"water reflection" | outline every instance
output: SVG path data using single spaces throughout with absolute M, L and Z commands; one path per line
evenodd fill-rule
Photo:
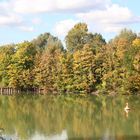
M 126 118 L 128 118 L 129 112 L 129 110 L 125 110 L 124 109 Z
M 127 101 L 125 108 L 124 109 L 126 118 L 128 118 L 128 114 L 130 110 L 129 105 L 128 107 L 128 103 Z
M 65 130 L 63 130 L 61 134 L 59 134 L 48 136 L 40 135 L 40 134 L 36 132 L 35 135 L 30 139 L 33 140 L 68 140 L 67 131 Z
M 89 139 L 102 140 L 140 140 L 140 116 L 139 105 L 140 101 L 138 96 L 136 97 L 119 97 L 115 98 L 109 97 L 101 97 L 79 96 L 81 97 L 75 96 L 31 96 L 13 96 L 9 97 L 5 96 L 0 96 L 0 128 L 3 128 L 4 130 L 1 135 L 8 140 L 56 140 L 81 139 L 85 140 Z M 124 115 L 124 105 L 127 99 L 130 104 L 135 110 L 129 112 L 129 117 Z

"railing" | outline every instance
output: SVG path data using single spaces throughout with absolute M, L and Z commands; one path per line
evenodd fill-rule
M 44 89 L 38 88 L 33 88 L 27 89 L 29 88 L 21 89 L 20 89 L 8 87 L 3 88 L 5 87 L 0 87 L 0 95 L 12 95 L 22 93 L 28 93 L 39 94 L 44 93 Z

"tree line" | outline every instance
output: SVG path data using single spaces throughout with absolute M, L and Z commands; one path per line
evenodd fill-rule
M 23 90 L 27 88 L 29 89 L 36 88 L 41 88 L 45 89 L 46 93 L 86 93 L 84 94 L 92 93 L 121 93 L 119 94 L 130 93 L 134 94 L 140 92 L 140 36 L 132 31 L 127 29 L 123 29 L 117 36 L 112 39 L 107 43 L 101 34 L 97 33 L 90 33 L 86 23 L 78 23 L 68 32 L 65 38 L 66 47 L 64 47 L 62 43 L 58 38 L 53 36 L 49 33 L 45 33 L 40 35 L 35 39 L 31 41 L 25 41 L 21 43 L 16 44 L 12 44 L 0 46 L 0 87 L 10 87 L 17 88 Z

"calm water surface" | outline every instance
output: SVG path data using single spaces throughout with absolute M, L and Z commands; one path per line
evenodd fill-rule
M 140 140 L 140 96 L 127 96 L 113 97 L 109 97 L 101 96 L 103 97 L 87 96 L 75 96 L 77 95 L 69 96 L 63 96 L 65 95 L 57 96 L 28 96 L 0 96 L 0 139 L 5 138 L 5 140 L 93 140 Z M 128 102 L 131 109 L 127 114 L 124 110 L 125 103 Z

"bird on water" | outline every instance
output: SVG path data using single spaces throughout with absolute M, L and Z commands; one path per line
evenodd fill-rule
M 128 105 L 128 103 L 127 101 L 125 108 L 124 109 L 125 111 L 129 111 L 130 109 Z

